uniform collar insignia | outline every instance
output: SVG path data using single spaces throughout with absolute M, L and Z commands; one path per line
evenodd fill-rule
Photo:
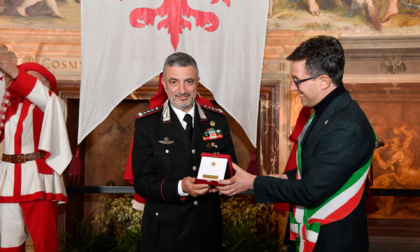
M 169 98 L 164 104 L 163 106 L 162 119 L 163 122 L 170 122 L 171 120 L 170 113 L 169 102 Z
M 201 120 L 207 120 L 207 118 L 203 110 L 199 104 L 197 102 L 196 104 L 198 109 L 199 115 Z
M 171 120 L 169 104 L 169 98 L 164 104 L 163 106 L 162 119 L 163 122 L 170 122 Z M 207 118 L 204 111 L 203 110 L 200 105 L 196 102 L 196 104 L 199 114 L 201 120 L 207 120 Z
M 158 142 L 166 145 L 172 144 L 175 142 L 170 140 L 169 139 L 168 137 L 164 137 L 164 139 L 163 140 L 159 140 Z

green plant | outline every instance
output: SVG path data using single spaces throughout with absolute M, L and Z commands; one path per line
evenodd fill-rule
M 73 235 L 67 233 L 63 234 L 64 238 L 63 242 L 65 246 L 64 250 L 68 252 L 83 252 L 106 251 L 110 251 L 114 247 L 115 241 L 114 237 L 110 234 L 100 234 L 96 229 L 91 223 L 94 217 L 90 216 L 85 219 L 79 222 L 75 220 L 77 226 L 76 233 Z
M 100 200 L 104 201 L 104 203 L 100 205 L 97 210 L 100 214 L 95 215 L 91 223 L 96 226 L 99 232 L 103 233 L 112 232 L 118 237 L 123 237 L 130 233 L 136 233 L 140 234 L 142 217 L 142 211 L 135 210 L 132 206 L 133 195 L 129 194 L 124 195 L 119 197 L 105 196 L 101 196 Z
M 78 228 L 75 236 L 68 234 L 64 234 L 65 240 L 65 251 L 71 252 L 78 251 L 82 252 L 111 251 L 121 251 L 128 252 L 140 251 L 142 211 L 139 211 L 132 208 L 133 195 L 127 194 L 117 197 L 111 195 L 101 196 L 100 200 L 104 202 L 96 209 L 92 215 L 77 223 Z
M 224 251 L 233 252 L 245 252 L 256 251 L 260 252 L 267 251 L 284 251 L 285 248 L 280 241 L 283 230 L 279 225 L 279 218 L 278 213 L 274 211 L 272 205 L 256 203 L 252 195 L 241 195 L 226 199 L 222 202 L 223 229 L 223 247 Z
M 99 197 L 102 202 L 92 214 L 92 215 L 77 223 L 78 227 L 76 235 L 64 234 L 65 251 L 70 252 L 122 251 L 127 252 L 131 252 L 140 251 L 142 211 L 139 211 L 132 208 L 132 203 L 133 195 L 127 194 L 120 196 L 108 195 Z M 249 252 L 253 251 L 264 252 L 280 252 L 286 249 L 280 241 L 283 230 L 279 224 L 279 216 L 273 209 L 272 205 L 268 204 L 256 204 L 253 195 L 241 195 L 222 200 L 223 232 L 223 251 L 230 252 Z

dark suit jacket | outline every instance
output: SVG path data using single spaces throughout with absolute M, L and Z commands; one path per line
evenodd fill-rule
M 205 106 L 201 107 L 196 103 L 194 121 L 194 130 L 191 143 L 170 105 L 167 101 L 164 106 L 153 109 L 139 115 L 135 125 L 135 134 L 132 155 L 135 192 L 146 199 L 142 225 L 142 251 L 220 251 L 222 238 L 222 223 L 220 197 L 217 193 L 211 193 L 195 198 L 191 196 L 185 197 L 179 197 L 177 188 L 178 181 L 188 176 L 197 177 L 202 152 L 228 154 L 232 156 L 232 162 L 237 162 L 227 118 L 222 112 Z M 203 133 L 210 128 L 222 130 L 223 138 L 212 140 L 203 140 Z
M 288 202 L 306 207 L 314 207 L 318 206 L 337 191 L 350 177 L 353 173 L 364 165 L 371 157 L 375 148 L 374 132 L 367 118 L 356 101 L 352 100 L 347 91 L 334 99 L 323 112 L 311 130 L 309 137 L 305 136 L 301 157 L 302 161 L 302 180 L 296 180 L 296 169 L 286 173 L 289 180 L 284 180 L 260 176 L 256 178 L 254 184 L 256 200 L 260 202 Z M 365 192 L 359 204 L 345 219 L 325 225 L 321 227 L 314 251 L 355 252 L 368 251 L 367 217 L 364 210 Z M 289 251 L 295 251 L 293 242 L 289 247 Z

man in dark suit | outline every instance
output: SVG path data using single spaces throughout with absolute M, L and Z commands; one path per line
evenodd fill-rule
M 367 217 L 364 209 L 365 187 L 366 178 L 375 146 L 376 136 L 365 114 L 345 89 L 342 81 L 345 60 L 343 50 L 339 41 L 333 37 L 319 36 L 305 41 L 287 58 L 291 63 L 291 90 L 298 92 L 303 106 L 314 108 L 315 112 L 299 136 L 298 157 L 298 168 L 280 175 L 264 176 L 252 176 L 235 165 L 236 175 L 229 180 L 219 181 L 226 187 L 218 187 L 219 191 L 227 195 L 233 195 L 248 189 L 254 189 L 256 200 L 260 202 L 288 202 L 293 204 L 293 209 L 290 214 L 290 237 L 292 241 L 288 251 L 304 251 L 359 252 L 368 251 Z
M 132 162 L 135 192 L 146 199 L 142 223 L 142 251 L 213 251 L 221 251 L 222 233 L 222 222 L 220 196 L 215 189 L 206 184 L 195 184 L 202 152 L 212 153 L 217 152 L 231 155 L 232 161 L 236 162 L 234 148 L 227 119 L 221 110 L 196 103 L 197 88 L 199 81 L 199 73 L 195 60 L 190 56 L 184 53 L 174 53 L 168 57 L 164 65 L 162 83 L 168 98 L 163 105 L 138 114 L 135 126 L 135 133 L 132 154 Z M 187 117 L 192 117 L 190 123 L 183 120 Z M 208 137 L 211 132 L 219 132 Z

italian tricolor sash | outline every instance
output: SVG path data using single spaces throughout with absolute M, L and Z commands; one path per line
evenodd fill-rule
M 352 212 L 359 203 L 363 193 L 366 179 L 372 159 L 372 156 L 369 161 L 362 167 L 355 172 L 353 174 L 345 184 L 333 195 L 320 205 L 314 208 L 306 208 L 302 206 L 296 205 L 293 206 L 293 213 L 290 213 L 290 239 L 296 241 L 296 251 L 302 252 L 313 251 L 316 243 L 321 226 L 342 219 Z M 298 165 L 296 179 L 301 179 L 302 170 L 301 163 L 301 148 L 300 143 L 305 133 L 313 118 L 312 116 L 306 125 L 299 138 L 297 157 L 297 167 Z M 374 139 L 376 142 L 376 136 L 374 132 Z

